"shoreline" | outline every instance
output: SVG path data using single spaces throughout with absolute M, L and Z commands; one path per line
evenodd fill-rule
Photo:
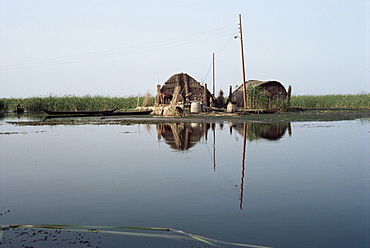
M 22 121 L 21 119 L 17 121 L 6 121 L 8 124 L 20 126 L 33 126 L 56 125 L 118 125 L 141 124 L 173 123 L 176 122 L 203 122 L 212 123 L 227 122 L 227 121 L 236 123 L 243 122 L 258 122 L 263 123 L 286 122 L 311 122 L 334 121 L 342 121 L 359 119 L 370 120 L 370 109 L 339 109 L 309 109 L 304 111 L 294 112 L 289 112 L 269 114 L 246 114 L 214 112 L 208 112 L 197 114 L 192 114 L 185 116 L 173 117 L 175 116 L 160 116 L 156 115 L 140 116 L 104 117 L 100 116 L 90 117 L 77 117 L 55 118 L 50 118 L 50 116 L 29 113 L 25 113 L 26 116 L 45 116 L 45 119 L 38 121 Z

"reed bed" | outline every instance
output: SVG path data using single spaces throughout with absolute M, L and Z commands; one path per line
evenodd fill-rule
M 309 95 L 291 96 L 291 106 L 300 107 L 306 109 L 370 109 L 370 93 L 359 93 L 361 94 L 347 95 L 321 95 L 317 96 L 313 95 Z
M 41 111 L 45 109 L 57 111 L 68 111 L 81 110 L 85 111 L 98 110 L 106 110 L 110 109 L 117 108 L 121 110 L 126 110 L 133 109 L 144 104 L 149 105 L 154 105 L 154 98 L 146 96 L 140 97 L 133 96 L 127 97 L 113 97 L 96 95 L 94 96 L 87 95 L 83 96 L 66 95 L 61 97 L 57 96 L 38 97 L 20 98 L 4 98 L 0 99 L 0 108 L 2 105 L 4 110 L 14 110 L 18 102 L 25 109 L 29 111 Z
M 18 102 L 25 109 L 29 111 L 42 111 L 43 109 L 47 109 L 57 111 L 63 111 L 84 110 L 88 111 L 93 110 L 106 110 L 116 108 L 123 110 L 128 110 L 136 108 L 138 106 L 150 106 L 154 105 L 155 98 L 147 94 L 144 96 L 117 97 L 102 96 L 98 95 L 93 96 L 87 95 L 83 96 L 67 95 L 59 97 L 59 96 L 34 97 L 24 98 L 0 98 L 0 110 L 14 110 Z M 361 94 L 349 95 L 307 95 L 291 96 L 291 106 L 300 107 L 306 109 L 370 109 L 370 93 L 359 93 Z

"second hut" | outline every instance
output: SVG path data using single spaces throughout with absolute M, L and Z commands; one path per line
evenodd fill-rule
M 281 106 L 282 102 L 286 102 L 289 101 L 290 89 L 289 85 L 289 94 L 285 88 L 280 82 L 276 81 L 268 81 L 250 80 L 246 82 L 247 94 L 247 108 L 256 109 L 268 109 L 277 108 Z M 243 85 L 240 85 L 229 97 L 229 101 L 236 103 L 237 107 L 244 107 L 244 103 L 243 98 L 244 92 Z

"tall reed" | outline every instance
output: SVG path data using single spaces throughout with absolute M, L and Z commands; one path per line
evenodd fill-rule
M 321 95 L 317 96 L 313 95 L 309 95 L 291 96 L 291 106 L 295 106 L 308 109 L 333 109 L 337 108 L 342 109 L 370 109 L 370 93 L 359 93 L 361 94 L 349 95 Z
M 51 96 L 40 97 L 18 98 L 0 98 L 0 110 L 14 110 L 19 102 L 24 109 L 31 111 L 42 111 L 43 109 L 47 109 L 57 111 L 90 110 L 103 110 L 117 108 L 123 110 L 135 109 L 138 106 L 153 106 L 154 104 L 155 98 L 147 95 L 140 97 L 133 96 L 127 97 L 114 97 L 95 95 L 96 96 L 87 95 L 83 96 L 67 95 L 61 97 L 50 95 Z M 370 93 L 359 93 L 361 94 L 349 95 L 321 95 L 317 96 L 313 95 L 308 95 L 292 96 L 290 105 L 307 109 L 337 108 L 344 109 L 370 109 Z
M 57 111 L 63 111 L 84 110 L 88 111 L 93 110 L 104 110 L 116 108 L 124 110 L 132 109 L 136 108 L 138 103 L 141 104 L 145 102 L 145 97 L 137 97 L 133 96 L 127 97 L 113 97 L 96 95 L 94 96 L 87 95 L 83 96 L 67 95 L 60 97 L 51 95 L 46 97 L 13 98 L 6 98 L 0 99 L 0 102 L 4 102 L 4 110 L 14 110 L 16 105 L 19 103 L 21 106 L 29 111 L 41 111 L 45 109 Z M 154 98 L 150 98 L 146 100 L 148 105 L 154 105 Z

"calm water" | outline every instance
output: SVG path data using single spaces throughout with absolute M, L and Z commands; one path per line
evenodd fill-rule
M 369 121 L 320 122 L 304 122 L 269 124 L 253 123 L 180 123 L 174 124 L 142 125 L 22 126 L 14 126 L 5 123 L 10 117 L 0 119 L 0 213 L 0 224 L 57 224 L 115 226 L 168 227 L 219 240 L 273 247 L 369 247 Z M 27 120 L 24 116 L 19 121 Z

